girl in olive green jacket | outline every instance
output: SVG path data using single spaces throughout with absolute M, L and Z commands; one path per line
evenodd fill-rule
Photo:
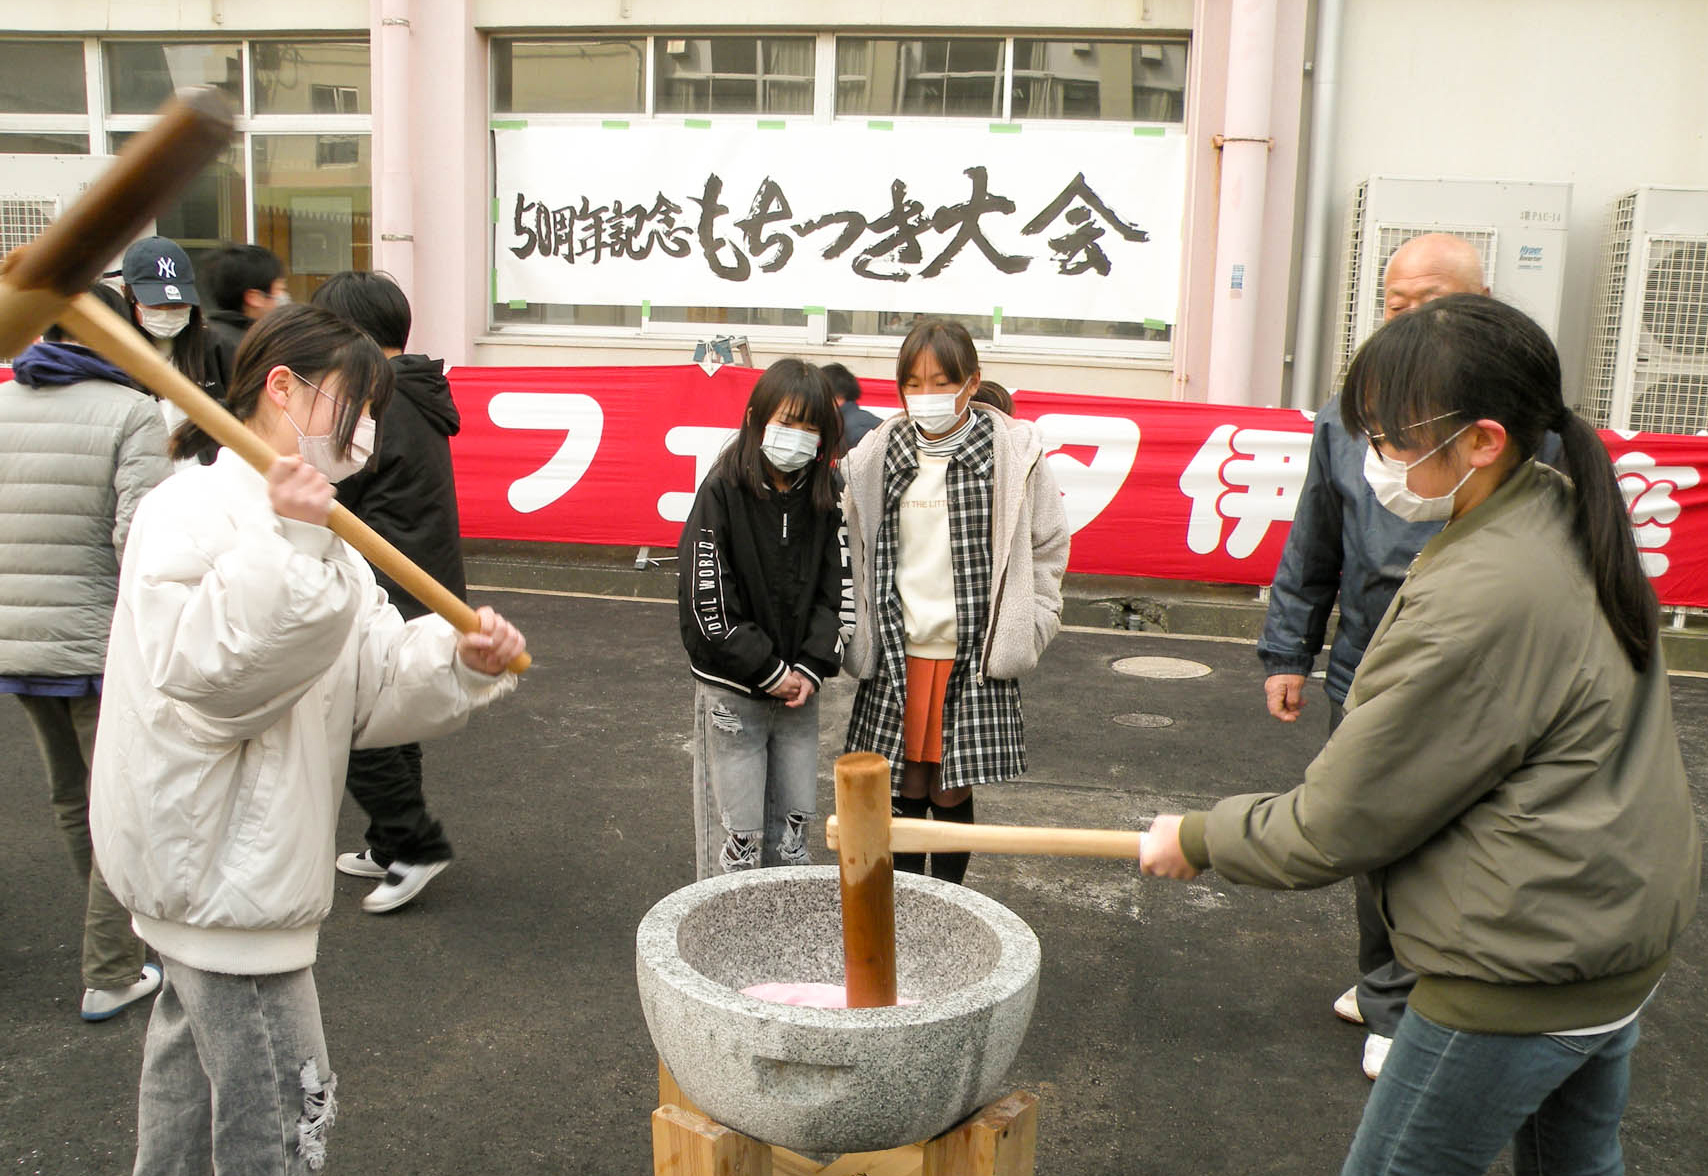
M 1182 879 L 1211 867 L 1233 882 L 1293 889 L 1369 872 L 1400 961 L 1421 975 L 1352 1145 L 1342 1174 L 1483 1173 L 1510 1141 L 1519 1173 L 1622 1172 L 1618 1135 L 1639 1011 L 1654 992 L 1696 902 L 1701 854 L 1657 639 L 1658 603 L 1641 567 L 1609 458 L 1593 428 L 1563 405 L 1557 354 L 1544 332 L 1519 311 L 1481 295 L 1442 297 L 1385 325 L 1355 357 L 1341 402 L 1348 430 L 1371 440 L 1365 474 L 1385 506 L 1406 518 L 1451 520 L 1423 550 L 1382 622 L 1353 684 L 1347 718 L 1292 792 L 1232 797 L 1205 813 L 1158 817 L 1142 840 L 1143 871 Z M 1532 459 L 1546 429 L 1562 435 L 1566 478 Z

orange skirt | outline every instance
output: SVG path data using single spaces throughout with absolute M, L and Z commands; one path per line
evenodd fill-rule
M 941 763 L 944 703 L 946 689 L 954 665 L 953 661 L 909 657 L 905 657 L 906 671 L 906 692 L 904 708 L 904 759 L 911 762 Z

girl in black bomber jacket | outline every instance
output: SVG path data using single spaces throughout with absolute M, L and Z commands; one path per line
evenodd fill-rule
M 694 790 L 697 878 L 767 865 L 808 864 L 807 830 L 816 812 L 818 745 L 818 689 L 841 665 L 839 618 L 845 575 L 834 457 L 843 428 L 830 386 L 817 366 L 787 358 L 767 368 L 753 389 L 741 426 L 699 489 L 678 545 L 680 626 L 695 682 Z

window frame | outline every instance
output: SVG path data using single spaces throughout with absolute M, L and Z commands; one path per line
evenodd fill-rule
M 488 39 L 488 188 L 495 193 L 495 150 L 490 129 L 520 122 L 530 126 L 599 126 L 612 119 L 656 123 L 684 119 L 724 124 L 783 121 L 821 125 L 881 121 L 895 127 L 1027 123 L 1083 133 L 1129 138 L 1138 126 L 1185 132 L 1193 96 L 1188 89 L 1181 121 L 1012 117 L 1014 41 L 1070 39 L 1032 30 L 964 30 L 948 37 L 940 30 L 814 31 L 783 27 L 758 30 L 734 28 L 677 33 L 655 31 L 591 29 L 527 35 L 526 40 L 645 39 L 644 111 L 564 112 L 497 111 L 491 56 L 500 40 L 524 39 L 521 34 L 495 33 Z M 837 36 L 867 40 L 999 40 L 1002 54 L 1001 116 L 838 114 L 835 106 L 840 77 L 837 70 Z M 658 42 L 690 38 L 698 36 L 816 37 L 813 113 L 658 112 L 656 108 Z M 496 318 L 500 303 L 488 299 L 485 330 L 488 342 L 621 340 L 676 343 L 707 337 L 706 327 L 747 336 L 754 344 L 892 350 L 898 343 L 896 335 L 828 333 L 828 314 L 807 316 L 805 327 L 677 322 L 654 323 L 643 306 L 639 326 L 503 322 Z M 1175 357 L 1175 335 L 1166 341 L 1132 340 L 1086 336 L 1005 335 L 1000 319 L 992 325 L 992 339 L 980 341 L 981 352 L 1014 360 L 1031 354 L 1172 363 Z M 1102 31 L 1083 39 L 1112 42 L 1181 44 L 1192 54 L 1191 34 L 1122 35 Z M 495 238 L 489 234 L 486 253 L 489 273 L 495 266 Z M 857 313 L 873 308 L 826 308 Z

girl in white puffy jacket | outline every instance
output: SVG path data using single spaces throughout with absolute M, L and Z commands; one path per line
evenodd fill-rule
M 228 403 L 234 414 L 282 455 L 265 477 L 229 450 L 168 480 L 143 500 L 133 523 L 119 584 L 92 776 L 91 824 L 97 858 L 113 892 L 164 964 L 165 978 L 150 1021 L 140 1084 L 137 1171 L 298 1172 L 319 1169 L 336 1106 L 312 973 L 319 926 L 332 905 L 335 822 L 350 748 L 405 743 L 447 733 L 516 684 L 504 668 L 524 647 L 520 633 L 486 608 L 479 633 L 462 635 L 431 615 L 406 625 L 379 589 L 365 561 L 327 528 L 335 481 L 360 467 L 372 451 L 374 422 L 391 391 L 391 370 L 377 347 L 352 326 L 317 308 L 289 306 L 254 326 L 237 354 Z M 173 438 L 175 457 L 213 448 L 211 439 L 187 424 Z

